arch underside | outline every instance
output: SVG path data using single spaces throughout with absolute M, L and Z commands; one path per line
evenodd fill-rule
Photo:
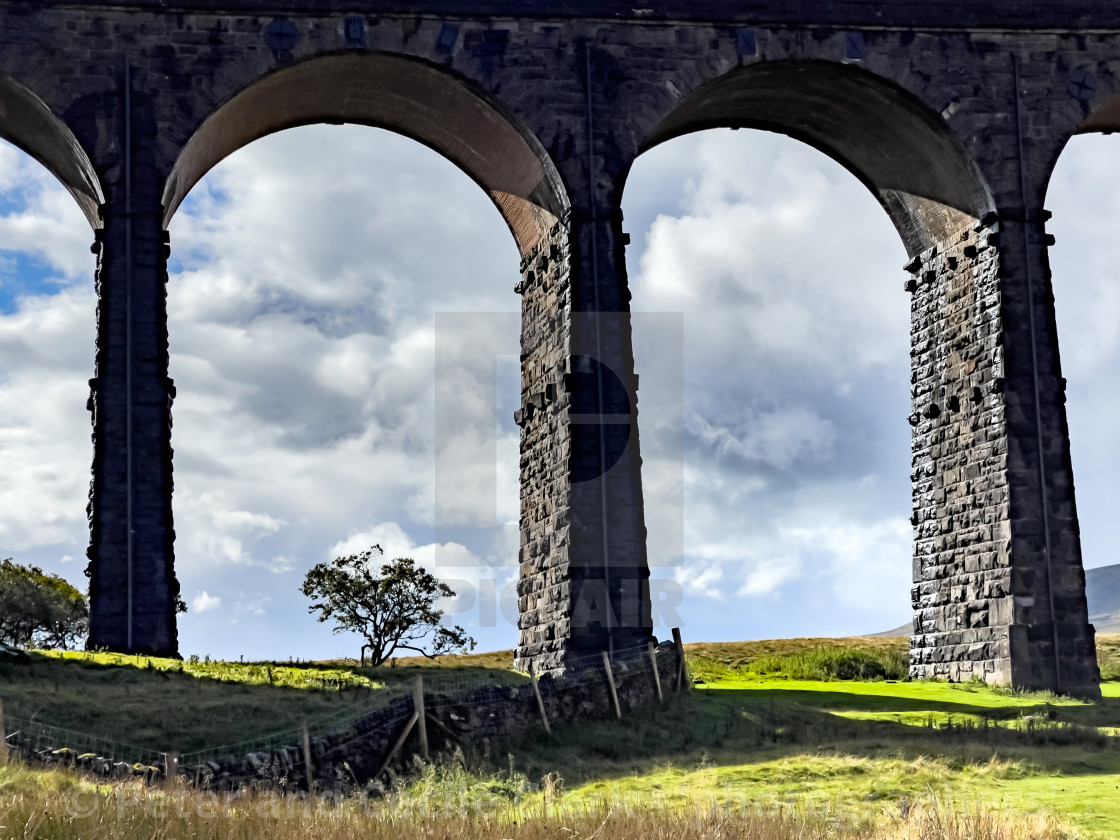
M 1046 149 L 1046 153 L 1041 162 L 1046 177 L 1036 188 L 1039 192 L 1037 199 L 1039 207 L 1045 206 L 1046 198 L 1049 192 L 1055 168 L 1073 136 L 1092 134 L 1110 135 L 1120 131 L 1120 93 L 1114 93 L 1090 111 L 1086 117 L 1072 130 L 1072 134 L 1061 134 L 1056 137 L 1056 141 Z
M 560 179 L 540 143 L 482 96 L 448 72 L 414 59 L 380 54 L 345 54 L 318 57 L 278 70 L 250 85 L 218 108 L 189 140 L 168 179 L 163 199 L 166 226 L 190 189 L 207 171 L 231 153 L 261 137 L 290 127 L 319 123 L 357 123 L 391 130 L 426 144 L 458 166 L 486 190 L 506 220 L 522 253 L 528 252 L 568 209 Z
M 1078 127 L 1075 132 L 1076 134 L 1097 133 L 1111 134 L 1120 131 L 1120 93 L 1108 98 L 1104 103 L 1093 110 L 1089 115 Z
M 782 61 L 755 64 L 732 72 L 693 91 L 653 130 L 642 150 L 687 133 L 714 127 L 756 128 L 785 134 L 815 147 L 845 166 L 873 192 L 891 217 L 910 255 L 917 254 L 983 217 L 993 205 L 978 170 L 942 119 L 916 98 L 871 73 L 851 65 L 822 61 Z
M 98 177 L 88 156 L 72 132 L 61 119 L 54 115 L 42 100 L 25 87 L 7 77 L 0 76 L 0 137 L 18 147 L 36 159 L 58 178 L 76 200 L 93 228 L 100 228 L 99 208 L 104 199 Z

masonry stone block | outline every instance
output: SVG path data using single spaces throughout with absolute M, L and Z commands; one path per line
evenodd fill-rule
M 904 293 L 911 295 L 911 413 L 912 443 L 913 601 L 912 674 L 1094 694 L 1098 678 L 1087 614 L 1047 248 L 1043 199 L 1053 162 L 1074 132 L 1120 130 L 1120 78 L 1101 71 L 1084 97 L 1070 93 L 1069 69 L 1120 62 L 1120 11 L 1098 1 L 980 4 L 951 0 L 729 4 L 724 0 L 673 0 L 648 11 L 614 0 L 534 4 L 516 0 L 386 0 L 372 14 L 336 0 L 178 0 L 42 1 L 0 6 L 0 132 L 44 163 L 76 198 L 95 233 L 98 342 L 89 402 L 95 438 L 89 511 L 92 645 L 164 653 L 176 652 L 170 420 L 176 386 L 167 378 L 166 227 L 182 198 L 209 167 L 261 135 L 302 123 L 347 121 L 387 127 L 430 145 L 473 177 L 507 220 L 521 255 L 522 344 L 520 609 L 518 663 L 557 673 L 583 651 L 642 643 L 651 633 L 638 415 L 621 201 L 626 175 L 639 153 L 693 130 L 724 126 L 785 131 L 842 161 L 874 193 L 897 228 L 909 255 Z M 581 622 L 581 593 L 596 590 L 598 621 Z

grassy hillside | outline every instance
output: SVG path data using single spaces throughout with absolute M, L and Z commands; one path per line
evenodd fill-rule
M 1090 618 L 1099 633 L 1111 634 L 1120 633 L 1120 564 L 1086 570 L 1086 593 Z
M 150 750 L 189 752 L 261 738 L 323 719 L 357 717 L 386 687 L 407 683 L 417 673 L 433 673 L 427 660 L 401 660 L 397 667 L 361 668 L 353 661 L 296 664 L 276 662 L 247 663 L 197 662 L 85 652 L 34 652 L 26 660 L 0 661 L 0 697 L 7 715 L 80 732 Z M 464 676 L 493 673 L 495 679 L 507 679 L 513 654 L 498 653 L 456 657 L 454 671 Z
M 466 679 L 508 679 L 514 654 L 512 650 L 428 660 L 422 657 L 399 659 L 395 667 L 361 668 L 352 660 L 305 664 L 200 662 L 77 652 L 45 652 L 33 654 L 25 661 L 0 661 L 0 698 L 8 715 L 153 750 L 188 752 L 255 739 L 327 718 L 358 716 L 385 687 L 408 682 L 415 674 L 442 675 L 452 672 Z M 905 679 L 907 642 L 903 639 L 850 638 L 846 639 L 798 639 L 685 645 L 690 666 L 695 676 L 710 682 L 780 676 L 800 678 L 857 676 L 874 679 Z M 1100 637 L 1097 649 L 1105 679 L 1120 679 L 1120 638 Z
M 441 824 L 400 822 L 394 835 L 540 839 L 618 829 L 609 836 L 913 838 L 1114 838 L 1120 835 L 1120 682 L 1107 683 L 1103 702 L 1087 703 L 1041 694 L 1021 694 L 974 684 L 914 683 L 892 679 L 906 647 L 900 640 L 816 640 L 687 645 L 691 670 L 704 684 L 622 720 L 589 721 L 554 733 L 532 732 L 501 742 L 467 744 L 462 755 L 426 770 L 418 781 L 400 780 L 391 803 L 397 818 L 411 807 L 459 810 L 465 801 L 480 810 Z M 0 666 L 0 695 L 7 711 L 80 729 L 91 726 L 120 739 L 187 751 L 204 742 L 240 740 L 248 730 L 263 734 L 321 713 L 359 707 L 366 696 L 418 673 L 449 675 L 505 674 L 511 654 L 448 658 L 434 673 L 428 661 L 375 670 L 340 662 L 313 665 L 194 663 L 98 656 L 39 656 L 24 664 Z M 68 800 L 51 787 L 83 785 L 71 776 L 0 774 L 0 814 L 9 793 L 11 808 L 40 810 L 41 826 L 26 836 L 59 838 L 272 836 L 275 840 L 312 834 L 324 838 L 385 835 L 368 814 L 337 815 L 321 823 L 302 821 L 245 825 L 217 822 L 154 823 L 146 808 L 125 827 L 111 821 L 88 826 L 64 820 Z M 834 672 L 845 662 L 883 671 L 875 680 L 804 679 Z M 1102 663 L 1120 660 L 1120 638 L 1101 639 Z M 730 813 L 739 832 L 744 811 L 757 817 L 756 833 L 727 833 Z M 942 823 L 942 834 L 917 824 L 920 815 Z M 650 822 L 649 808 L 670 809 L 662 822 Z M 243 806 L 228 820 L 248 819 Z
M 655 803 L 680 807 L 706 798 L 727 805 L 770 803 L 852 816 L 897 814 L 930 793 L 959 807 L 998 806 L 1025 815 L 1041 809 L 1071 821 L 1077 827 L 1071 836 L 1115 839 L 1120 829 L 1120 683 L 1106 683 L 1104 701 L 1089 703 L 1043 694 L 1023 694 L 981 685 L 920 682 L 794 679 L 780 670 L 762 676 L 750 668 L 761 659 L 784 660 L 796 671 L 810 658 L 846 657 L 858 650 L 872 659 L 885 652 L 887 663 L 894 654 L 888 641 L 861 648 L 857 639 L 821 653 L 814 639 L 798 651 L 795 641 L 690 646 L 693 673 L 705 675 L 705 684 L 661 710 L 647 709 L 619 726 L 610 721 L 594 722 L 552 739 L 536 732 L 493 748 L 492 753 L 510 757 L 529 780 L 551 775 L 563 779 L 569 801 L 612 801 L 636 807 Z
M 1095 626 L 1097 633 L 1107 635 L 1120 634 L 1120 563 L 1109 566 L 1086 570 L 1086 596 L 1090 622 Z M 874 635 L 874 637 L 906 637 L 912 633 L 912 623 L 908 622 L 900 626 Z

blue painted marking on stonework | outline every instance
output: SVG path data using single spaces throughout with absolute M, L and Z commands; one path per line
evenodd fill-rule
M 359 17 L 346 17 L 345 24 L 346 46 L 352 49 L 358 49 L 365 48 L 366 42 L 365 22 L 363 18 Z
M 1080 101 L 1087 101 L 1092 97 L 1096 90 L 1097 85 L 1095 77 L 1083 68 L 1076 68 L 1071 74 L 1067 86 L 1067 90 L 1070 95 Z
M 863 32 L 848 32 L 845 36 L 845 42 L 846 58 L 853 60 L 862 60 L 865 56 L 865 44 Z
M 755 32 L 754 28 L 742 28 L 737 31 L 736 40 L 737 54 L 741 56 L 752 56 L 757 54 L 757 48 Z
M 459 27 L 452 24 L 443 24 L 437 39 L 436 47 L 437 51 L 444 53 L 451 53 L 459 37 Z

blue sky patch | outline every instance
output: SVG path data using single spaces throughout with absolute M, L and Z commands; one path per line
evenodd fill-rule
M 60 278 L 56 269 L 40 258 L 25 252 L 0 250 L 0 313 L 7 315 L 14 313 L 18 308 L 20 298 L 31 296 L 56 294 L 66 286 L 65 281 Z

